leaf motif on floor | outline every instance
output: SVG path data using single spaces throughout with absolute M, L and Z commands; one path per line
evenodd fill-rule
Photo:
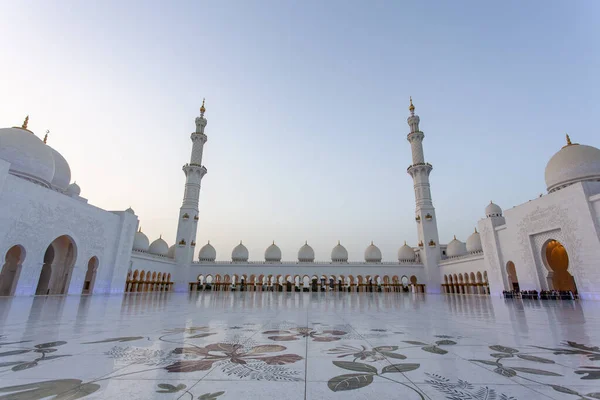
M 359 389 L 367 386 L 373 382 L 373 374 L 347 374 L 345 375 L 341 375 L 333 378 L 328 381 L 328 388 L 334 392 L 352 390 Z
M 100 384 L 90 383 L 84 383 L 78 379 L 61 379 L 57 380 L 42 381 L 0 388 L 0 393 L 10 393 L 0 397 L 0 399 L 7 400 L 39 400 L 48 398 L 66 400 L 75 400 L 86 396 L 95 392 L 100 388 Z
M 333 361 L 333 364 L 341 368 L 353 371 L 360 372 L 368 373 L 377 374 L 377 368 L 367 364 L 350 361 Z
M 564 376 L 562 375 L 554 372 L 536 369 L 531 368 L 519 367 L 511 367 L 512 370 L 529 374 L 548 376 Z
M 84 342 L 81 344 L 96 344 L 100 343 L 119 342 L 125 342 L 137 340 L 145 338 L 141 336 L 134 336 L 132 337 L 124 337 L 110 338 L 102 340 L 89 342 Z

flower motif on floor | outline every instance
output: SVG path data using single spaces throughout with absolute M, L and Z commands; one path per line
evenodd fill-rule
M 517 400 L 516 398 L 503 394 L 499 394 L 493 389 L 489 388 L 486 386 L 480 387 L 476 387 L 472 384 L 466 381 L 460 379 L 455 383 L 451 383 L 449 379 L 433 374 L 425 373 L 431 378 L 425 381 L 437 390 L 445 394 L 447 399 L 452 400 L 466 400 L 464 399 L 481 400 L 497 399 L 500 400 Z
M 354 361 L 361 360 L 361 361 L 374 362 L 387 359 L 385 358 L 406 359 L 406 356 L 398 353 L 394 353 L 398 348 L 398 346 L 382 346 L 374 347 L 369 351 L 365 346 L 355 347 L 356 346 L 343 345 L 326 351 L 328 354 L 337 355 L 337 358 L 343 358 L 351 356 L 354 358 Z
M 435 342 L 435 344 L 429 344 L 424 342 L 416 341 L 402 341 L 405 343 L 417 346 L 424 346 L 420 348 L 423 350 L 430 353 L 443 355 L 448 353 L 448 351 L 438 346 L 456 345 L 458 343 L 449 339 L 444 339 Z
M 347 331 L 335 330 L 326 330 L 320 331 L 305 327 L 301 327 L 297 328 L 292 328 L 288 330 L 272 330 L 263 332 L 263 334 L 270 335 L 274 335 L 267 338 L 274 341 L 292 341 L 299 340 L 302 338 L 310 337 L 314 342 L 331 342 L 340 340 L 343 336 L 347 335 Z
M 553 351 L 555 355 L 583 355 L 587 357 L 590 361 L 600 361 L 600 348 L 597 346 L 589 346 L 570 341 L 566 341 L 562 344 L 570 348 L 550 348 L 538 346 L 533 347 Z
M 183 372 L 206 371 L 210 369 L 217 363 L 222 367 L 233 366 L 245 366 L 240 369 L 236 369 L 231 373 L 241 376 L 249 376 L 259 379 L 269 379 L 270 375 L 259 373 L 264 370 L 274 374 L 273 379 L 279 378 L 283 379 L 291 374 L 287 374 L 282 369 L 265 368 L 265 366 L 280 366 L 294 363 L 303 359 L 300 355 L 290 354 L 267 355 L 284 351 L 286 347 L 278 345 L 260 345 L 247 348 L 240 344 L 215 343 L 204 347 L 181 347 L 173 350 L 173 354 L 198 358 L 179 360 L 165 367 L 167 371 L 172 373 Z

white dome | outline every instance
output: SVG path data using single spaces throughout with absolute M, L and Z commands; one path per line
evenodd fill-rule
M 71 178 L 71 171 L 69 166 L 65 158 L 57 151 L 51 147 L 47 146 L 51 151 L 53 156 L 55 170 L 53 178 L 51 182 L 52 187 L 59 189 L 61 191 L 65 191 L 69 185 Z
M 266 249 L 265 254 L 265 261 L 272 262 L 280 262 L 282 257 L 282 254 L 280 249 L 274 242 Z
M 67 187 L 67 194 L 71 196 L 79 196 L 81 192 L 81 189 L 79 185 L 75 182 L 74 182 Z
M 475 232 L 471 234 L 468 238 L 466 242 L 466 249 L 468 253 L 475 253 L 483 251 L 482 246 L 480 234 L 479 234 L 476 229 Z
M 160 237 L 161 238 L 157 239 L 150 244 L 148 251 L 149 253 L 158 255 L 167 256 L 169 248 L 168 244 Z
M 345 247 L 341 245 L 339 241 L 338 240 L 338 244 L 332 249 L 331 256 L 332 263 L 333 262 L 347 262 L 348 260 L 348 253 Z
M 149 240 L 147 236 L 140 230 L 139 231 L 135 233 L 134 237 L 133 250 L 146 251 L 148 251 L 149 247 Z
M 571 144 L 569 138 L 567 137 L 568 144 L 556 153 L 549 161 L 545 170 L 545 180 L 548 192 L 551 192 L 565 186 L 582 181 L 600 181 L 600 149 L 591 146 L 575 144 Z
M 366 262 L 381 262 L 382 260 L 382 254 L 379 248 L 373 244 L 373 242 L 371 242 L 371 243 L 366 249 L 364 254 L 364 258 Z
M 486 217 L 498 217 L 502 216 L 502 209 L 496 204 L 490 201 L 490 203 L 485 209 L 485 213 Z
M 19 176 L 33 180 L 46 186 L 49 186 L 53 179 L 55 171 L 54 158 L 51 148 L 30 131 L 26 129 L 14 127 L 0 129 L 0 158 L 5 160 L 10 163 L 9 171 Z
M 314 251 L 311 246 L 309 246 L 306 241 L 306 243 L 299 249 L 298 256 L 298 260 L 301 262 L 314 262 L 315 255 Z
M 209 240 L 209 242 L 200 249 L 199 254 L 199 261 L 205 261 L 214 262 L 216 258 L 216 252 L 215 248 L 211 245 Z
M 415 261 L 416 259 L 416 255 L 413 249 L 405 243 L 398 251 L 398 260 L 401 261 Z
M 177 246 L 173 245 L 168 248 L 167 257 L 171 258 L 175 258 L 175 255 L 176 247 Z
M 232 254 L 232 261 L 234 261 L 247 262 L 249 257 L 249 253 L 247 248 L 241 242 L 233 249 Z
M 447 245 L 446 252 L 447 257 L 456 257 L 464 255 L 467 253 L 466 244 L 458 240 L 457 240 L 455 236 L 454 239 Z

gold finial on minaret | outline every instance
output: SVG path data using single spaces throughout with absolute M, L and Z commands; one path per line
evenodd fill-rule
M 46 130 L 46 133 L 44 137 L 43 142 L 45 144 L 47 144 L 48 135 L 50 131 L 48 130 Z
M 411 115 L 414 115 L 415 106 L 413 104 L 412 100 L 412 96 L 410 96 L 410 103 L 409 110 L 411 113 Z
M 201 115 L 204 115 L 205 111 L 206 111 L 205 106 L 205 98 L 203 98 L 203 100 L 200 110 Z
M 566 136 L 567 145 L 572 145 L 572 143 L 570 139 L 570 137 L 567 133 Z
M 29 115 L 27 115 L 23 123 L 21 128 L 26 129 L 28 128 Z

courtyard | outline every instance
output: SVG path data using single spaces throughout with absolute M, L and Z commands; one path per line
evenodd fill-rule
M 428 295 L 409 293 L 350 293 L 204 292 L 188 293 L 156 292 L 106 296 L 49 296 L 0 298 L 0 399 L 197 399 L 201 400 L 250 399 L 600 399 L 600 308 L 593 302 L 523 300 L 474 295 Z

